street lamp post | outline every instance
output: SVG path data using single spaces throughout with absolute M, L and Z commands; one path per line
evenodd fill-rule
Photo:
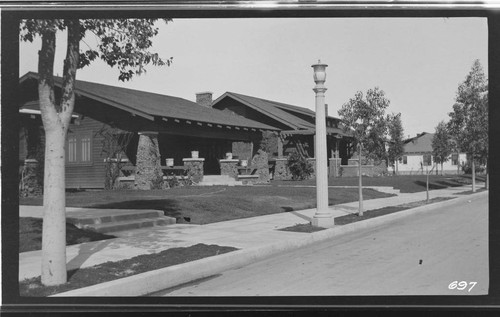
M 316 85 L 313 89 L 316 95 L 315 97 L 316 119 L 315 117 L 316 131 L 315 155 L 316 161 L 316 183 L 317 205 L 316 212 L 312 220 L 312 225 L 320 227 L 332 227 L 334 224 L 334 219 L 328 209 L 328 181 L 327 158 L 326 122 L 325 103 L 325 98 L 324 94 L 327 89 L 324 85 L 326 78 L 326 69 L 327 65 L 319 62 L 316 64 L 312 65 L 314 72 L 314 80 Z

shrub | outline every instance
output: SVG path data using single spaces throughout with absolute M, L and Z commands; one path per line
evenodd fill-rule
M 461 167 L 464 174 L 472 174 L 472 163 L 469 161 L 465 162 L 467 163 L 462 163 L 462 165 Z M 484 166 L 479 164 L 476 161 L 475 168 L 475 173 L 479 173 L 480 174 L 485 172 L 485 170 Z
M 310 178 L 310 177 L 314 171 L 312 164 L 304 157 L 295 152 L 289 155 L 287 164 L 291 174 L 292 174 L 292 180 L 302 180 Z

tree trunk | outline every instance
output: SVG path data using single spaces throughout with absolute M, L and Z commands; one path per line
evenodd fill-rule
M 44 180 L 44 206 L 42 240 L 42 266 L 41 279 L 43 285 L 55 285 L 65 283 L 67 279 L 66 272 L 66 226 L 65 203 L 65 160 L 64 162 L 65 154 L 64 146 L 66 132 L 60 127 L 55 127 L 46 133 L 46 138 Z
M 489 185 L 489 174 L 488 165 L 486 165 L 486 170 L 485 185 L 485 189 L 488 189 Z
M 78 20 L 67 21 L 68 33 L 67 53 L 64 65 L 62 94 L 60 105 L 56 105 L 54 95 L 53 67 L 55 52 L 55 28 L 48 27 L 42 34 L 42 48 L 39 54 L 39 98 L 42 121 L 45 131 L 45 158 L 44 181 L 44 197 L 43 201 L 44 207 L 42 241 L 42 260 L 41 283 L 48 286 L 62 284 L 67 281 L 66 264 L 66 226 L 65 203 L 65 143 L 67 131 L 74 106 L 74 86 L 79 54 L 79 47 L 80 33 Z
M 472 154 L 472 192 L 474 193 L 476 191 L 475 180 L 475 169 L 474 154 Z
M 363 216 L 363 203 L 362 184 L 362 165 L 361 158 L 362 146 L 360 141 L 359 146 L 359 151 L 358 155 L 359 161 L 358 160 L 359 167 L 358 165 L 359 177 L 359 211 L 358 215 L 361 216 Z

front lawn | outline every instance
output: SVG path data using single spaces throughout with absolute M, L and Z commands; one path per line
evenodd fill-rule
M 218 186 L 204 187 L 180 187 L 164 190 L 140 191 L 136 190 L 92 191 L 70 192 L 66 193 L 66 206 L 71 207 L 81 207 L 107 209 L 148 209 L 163 210 L 165 215 L 176 218 L 178 223 L 189 222 L 195 224 L 205 224 L 230 220 L 311 208 L 315 208 L 316 202 L 316 193 L 315 188 L 304 188 L 265 186 L 233 187 Z M 333 205 L 358 201 L 358 189 L 331 189 L 329 191 L 329 204 Z M 369 189 L 363 189 L 363 199 L 371 199 L 394 196 Z M 30 198 L 20 198 L 20 205 L 42 205 L 43 197 L 32 197 Z
M 386 186 L 393 187 L 400 190 L 401 193 L 412 193 L 426 191 L 426 175 L 403 175 L 399 176 L 371 177 L 363 177 L 362 182 L 363 186 Z M 472 179 L 471 175 L 446 175 L 442 176 L 438 175 L 429 175 L 429 189 L 431 190 L 448 188 L 449 187 L 455 187 L 472 184 Z M 358 177 L 341 177 L 337 178 L 329 178 L 328 182 L 329 186 L 358 186 Z M 315 182 L 314 178 L 309 180 L 299 181 L 273 181 L 271 185 L 278 186 L 315 186 Z M 485 181 L 485 176 L 483 175 L 476 175 L 476 181 Z

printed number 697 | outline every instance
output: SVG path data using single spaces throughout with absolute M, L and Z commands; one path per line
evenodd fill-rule
M 477 283 L 478 282 L 469 282 L 463 281 L 457 282 L 459 281 L 453 281 L 453 282 L 449 284 L 448 288 L 451 290 L 455 289 L 460 290 L 464 290 L 469 286 L 468 292 L 470 292 L 472 289 Z

